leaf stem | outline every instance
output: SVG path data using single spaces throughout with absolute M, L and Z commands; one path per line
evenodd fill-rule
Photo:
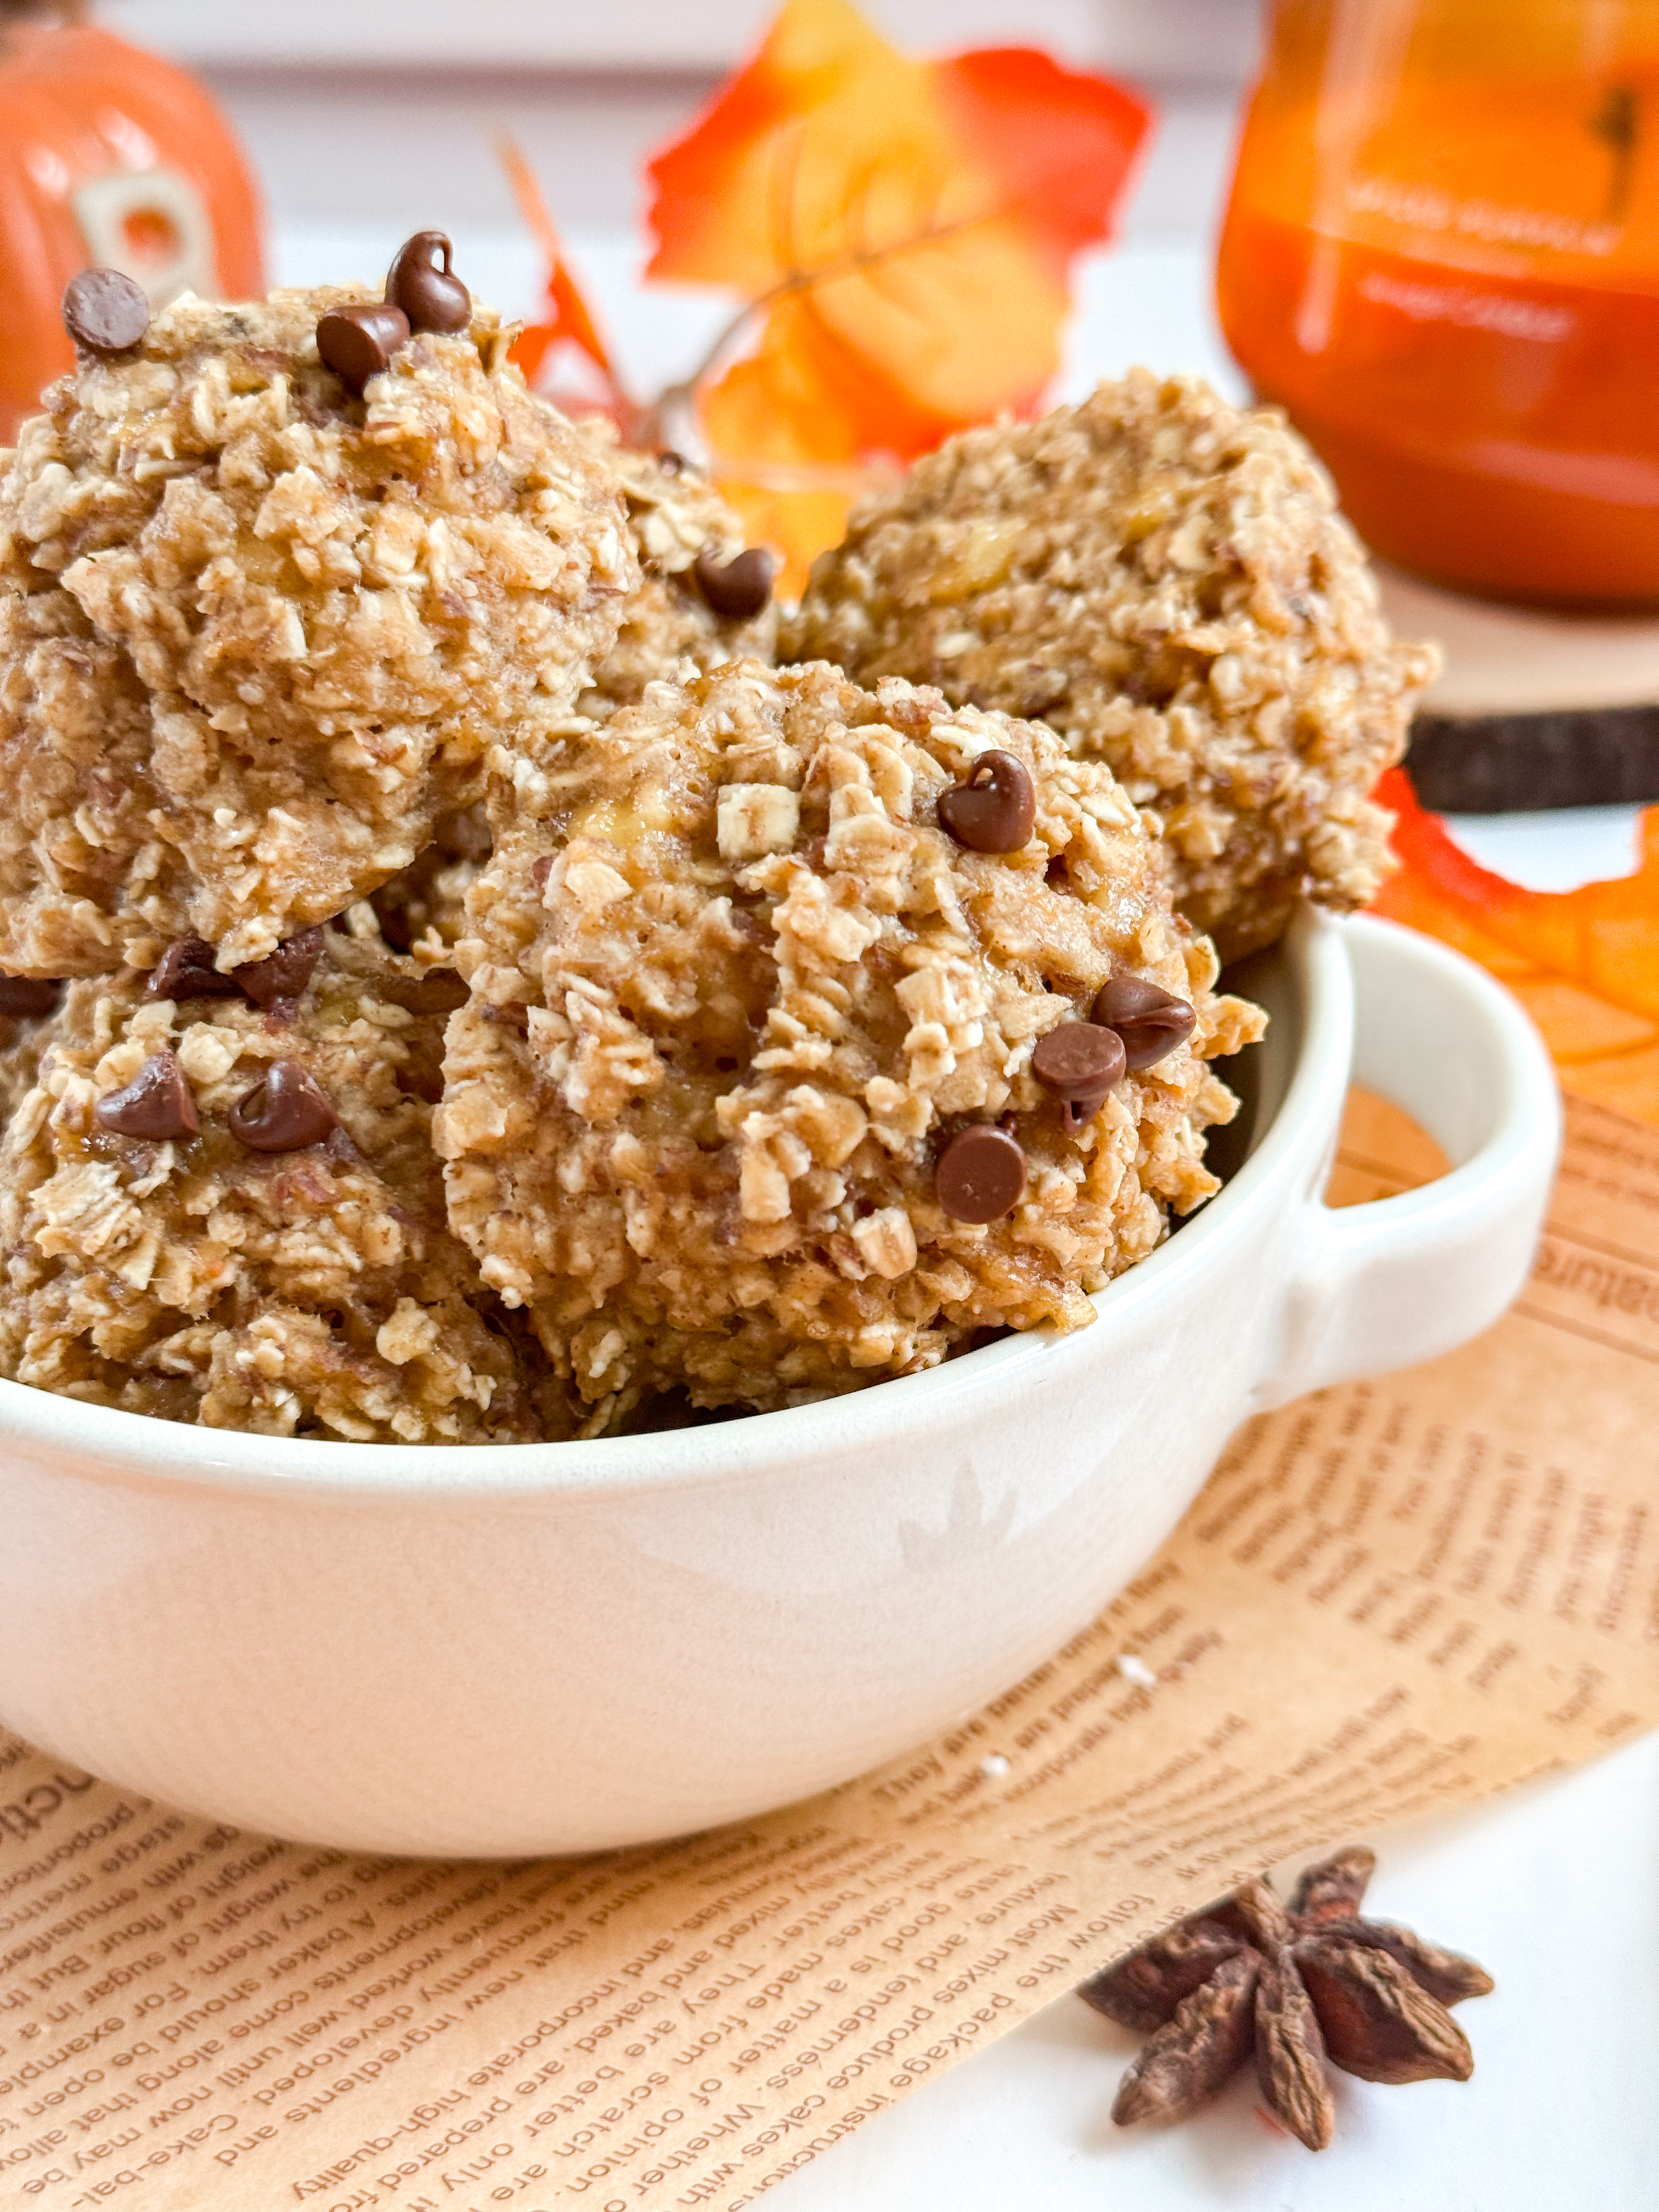
M 930 228 L 884 246 L 864 248 L 814 269 L 794 269 L 743 306 L 721 327 L 689 375 L 673 388 L 695 392 L 707 382 L 753 320 L 783 300 L 887 263 L 908 252 L 933 246 L 994 220 L 995 210 Z

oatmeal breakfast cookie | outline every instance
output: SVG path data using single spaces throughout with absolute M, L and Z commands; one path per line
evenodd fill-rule
M 355 389 L 319 358 L 318 325 L 351 306 L 352 294 L 319 289 L 228 307 L 185 295 L 122 350 L 82 350 L 76 370 L 52 386 L 0 475 L 0 769 L 9 802 L 0 825 L 0 967 L 45 976 L 147 967 L 186 931 L 215 943 L 223 968 L 264 957 L 283 936 L 341 910 L 415 859 L 439 818 L 473 802 L 489 746 L 504 735 L 532 752 L 574 702 L 615 638 L 620 607 L 638 578 L 618 485 L 606 465 L 504 361 L 507 335 L 486 312 L 457 331 L 416 330 Z
M 472 997 L 452 1019 L 434 1142 L 447 1161 L 450 1221 L 507 1303 L 528 1308 L 544 1345 L 586 1397 L 680 1386 L 699 1404 L 772 1407 L 932 1364 L 980 1328 L 1091 1321 L 1089 1296 L 1159 1243 L 1170 1209 L 1184 1212 L 1217 1187 L 1202 1164 L 1204 1127 L 1230 1118 L 1236 1102 L 1205 1062 L 1261 1033 L 1258 1009 L 1212 994 L 1213 952 L 1172 914 L 1152 839 L 1106 767 L 1071 757 L 1054 733 L 890 680 L 872 694 L 824 665 L 776 671 L 741 661 L 679 686 L 660 684 L 512 790 L 495 793 L 496 851 L 469 897 L 471 929 L 456 952 Z
M 708 670 L 734 657 L 772 659 L 777 618 L 769 588 L 774 564 L 765 551 L 744 547 L 741 523 L 705 477 L 675 453 L 652 454 L 623 446 L 609 419 L 594 416 L 573 425 L 587 447 L 617 475 L 626 495 L 629 529 L 640 568 L 640 581 L 623 600 L 616 643 L 598 666 L 579 703 L 581 714 L 598 720 L 638 700 L 649 682 Z M 432 844 L 372 896 L 375 913 L 390 941 L 422 962 L 447 962 L 465 925 L 463 900 L 490 852 L 490 831 L 481 804 L 438 823 Z
M 1303 896 L 1340 909 L 1365 904 L 1386 872 L 1388 816 L 1367 794 L 1402 750 L 1415 696 L 1436 671 L 1434 649 L 1393 642 L 1361 545 L 1339 513 L 1324 471 L 1275 409 L 1235 410 L 1200 381 L 1136 374 L 1032 423 L 1005 423 L 959 434 L 854 511 L 844 544 L 821 556 L 780 647 L 787 657 L 824 656 L 866 684 L 889 674 L 939 686 L 951 701 L 1044 719 L 1080 757 L 1104 759 L 1136 804 L 1157 811 L 1176 905 L 1229 958 L 1273 940 Z
M 444 1221 L 441 1171 L 428 1142 L 446 1016 L 462 992 L 455 975 L 426 975 L 377 943 L 330 929 L 307 930 L 224 997 L 206 945 L 173 946 L 156 972 L 75 981 L 44 1024 L 37 1080 L 18 1103 L 0 1151 L 0 1374 L 94 1403 L 208 1425 L 393 1443 L 503 1442 L 574 1433 L 569 1401 L 526 1328 L 503 1314 Z
M 592 453 L 617 475 L 625 493 L 629 528 L 640 568 L 640 582 L 623 604 L 620 629 L 580 703 L 583 713 L 598 718 L 638 700 L 648 681 L 689 673 L 688 660 L 701 673 L 736 657 L 772 659 L 777 617 L 770 591 L 775 563 L 765 550 L 744 548 L 742 523 L 701 471 L 675 453 L 652 454 L 623 446 L 606 417 L 586 417 L 574 427 Z

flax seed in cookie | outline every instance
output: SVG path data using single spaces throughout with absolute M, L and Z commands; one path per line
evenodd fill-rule
M 0 966 L 20 974 L 73 975 L 151 965 L 168 940 L 189 933 L 212 943 L 225 969 L 263 957 L 283 937 L 345 908 L 415 859 L 439 821 L 477 797 L 488 749 L 503 738 L 532 753 L 569 709 L 615 640 L 620 608 L 638 574 L 617 479 L 505 361 L 506 336 L 489 314 L 453 333 L 416 331 L 358 392 L 319 357 L 317 327 L 352 295 L 319 289 L 236 307 L 180 298 L 125 352 L 83 352 L 0 469 L 0 769 L 9 801 L 0 820 Z
M 982 1328 L 1090 1322 L 1090 1295 L 1143 1255 L 1216 1185 L 1203 1164 L 1203 1132 L 1236 1103 L 1206 1061 L 1261 1033 L 1257 1008 L 1213 994 L 1214 953 L 1172 912 L 1152 841 L 1107 767 L 1071 757 L 1054 733 L 890 680 L 867 692 L 825 665 L 778 670 L 739 661 L 681 685 L 659 683 L 510 793 L 494 792 L 495 852 L 468 896 L 469 931 L 456 951 L 472 996 L 452 1018 L 434 1142 L 447 1159 L 450 1218 L 494 1290 L 529 1312 L 549 1354 L 590 1402 L 638 1389 L 684 1388 L 698 1404 L 770 1407 L 933 1364 Z
M 1001 424 L 957 436 L 855 511 L 844 544 L 820 558 L 781 647 L 788 657 L 824 656 L 866 684 L 890 675 L 939 686 L 951 701 L 1043 719 L 1079 757 L 1104 760 L 1132 799 L 1157 814 L 1176 905 L 1229 958 L 1273 939 L 1303 897 L 1340 909 L 1367 903 L 1388 868 L 1387 814 L 1369 799 L 1380 772 L 1401 757 L 1414 701 L 1437 665 L 1432 649 L 1392 641 L 1363 549 L 1340 514 L 1323 470 L 1275 410 L 1231 408 L 1199 381 L 1136 374 L 1034 422 Z

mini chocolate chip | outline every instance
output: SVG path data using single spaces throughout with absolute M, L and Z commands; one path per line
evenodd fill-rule
M 955 1219 L 983 1224 L 1007 1215 L 1019 1201 L 1024 1191 L 1027 1169 L 1024 1153 L 1014 1135 L 990 1123 L 969 1125 L 952 1138 L 941 1154 L 935 1170 L 935 1192 L 945 1212 Z
M 1115 975 L 1097 994 L 1091 1011 L 1093 1022 L 1114 1029 L 1123 1041 L 1127 1070 L 1134 1073 L 1155 1064 L 1183 1043 L 1195 1028 L 1196 1014 L 1190 1005 L 1142 976 L 1126 972 Z
M 662 447 L 656 452 L 655 458 L 658 465 L 664 473 L 672 476 L 678 476 L 695 468 L 695 465 L 684 455 L 672 447 Z
M 279 1005 L 293 1006 L 302 994 L 316 967 L 323 948 L 322 927 L 314 926 L 280 943 L 274 952 L 260 962 L 245 964 L 233 971 L 234 982 L 252 1003 L 265 1010 Z
M 357 397 L 362 397 L 369 379 L 387 368 L 394 354 L 410 335 L 409 320 L 399 307 L 367 302 L 349 304 L 332 310 L 319 319 L 316 332 L 319 357 Z
M 123 353 L 138 345 L 147 331 L 150 319 L 149 302 L 142 288 L 129 276 L 109 267 L 88 268 L 71 279 L 62 297 L 61 313 L 68 334 L 82 350 L 105 356 Z
M 1114 1030 L 1089 1021 L 1066 1022 L 1043 1034 L 1037 1041 L 1030 1060 L 1031 1071 L 1038 1081 L 1065 1101 L 1103 1097 L 1126 1073 L 1127 1057 L 1122 1040 Z
M 450 239 L 440 231 L 428 230 L 416 234 L 398 251 L 385 283 L 385 299 L 404 313 L 411 331 L 453 334 L 469 327 L 472 305 L 467 288 L 452 273 L 453 246 Z M 441 257 L 441 269 L 434 265 L 434 257 Z
M 706 545 L 699 551 L 692 568 L 698 591 L 713 612 L 722 620 L 738 622 L 751 619 L 761 612 L 769 602 L 776 562 L 774 556 L 763 548 L 749 548 L 727 561 L 723 562 L 711 547 Z
M 1126 1073 L 1127 1057 L 1121 1040 L 1114 1030 L 1087 1022 L 1075 1021 L 1061 1024 L 1039 1038 L 1031 1059 L 1032 1075 L 1060 1099 L 1065 1127 L 1073 1133 L 1100 1112 L 1112 1090 Z
M 14 976 L 0 972 L 0 1016 L 21 1018 L 42 1017 L 56 1011 L 62 988 L 61 980 L 34 979 Z
M 143 994 L 146 999 L 179 1001 L 203 998 L 234 998 L 241 994 L 235 977 L 216 969 L 216 947 L 198 937 L 187 937 L 173 941 L 149 976 Z
M 232 1133 L 247 1149 L 264 1153 L 283 1153 L 305 1149 L 323 1141 L 339 1123 L 330 1100 L 301 1062 L 289 1058 L 272 1062 L 264 1077 L 232 1106 L 227 1119 Z
M 148 1059 L 128 1085 L 100 1099 L 94 1108 L 95 1119 L 101 1127 L 120 1135 L 155 1141 L 167 1141 L 197 1135 L 199 1127 L 196 1107 L 184 1070 L 173 1052 L 165 1050 Z
M 539 855 L 532 862 L 529 872 L 533 884 L 538 891 L 544 891 L 552 870 L 556 856 L 550 853 Z
M 1018 852 L 1030 842 L 1035 823 L 1036 794 L 1030 772 L 1016 757 L 1000 750 L 980 754 L 966 778 L 941 793 L 937 806 L 939 823 L 959 846 L 988 854 Z

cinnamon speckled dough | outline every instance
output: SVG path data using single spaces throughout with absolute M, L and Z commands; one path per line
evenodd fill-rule
M 1393 642 L 1362 548 L 1335 507 L 1326 474 L 1276 410 L 1234 410 L 1200 382 L 1134 374 L 1033 423 L 1000 425 L 958 435 L 855 511 L 843 545 L 820 557 L 781 648 L 789 657 L 826 656 L 866 684 L 890 674 L 940 686 L 953 701 L 1042 717 L 1080 757 L 1105 759 L 1136 802 L 1158 812 L 1176 904 L 1231 958 L 1279 935 L 1302 896 L 1340 909 L 1367 902 L 1386 872 L 1388 816 L 1367 794 L 1402 750 L 1414 700 L 1437 665 L 1432 648 Z
M 590 416 L 574 425 L 586 443 L 616 474 L 626 494 L 629 532 L 640 568 L 640 581 L 623 600 L 617 638 L 579 702 L 581 714 L 599 720 L 640 698 L 647 683 L 708 670 L 732 658 L 773 658 L 777 617 L 775 603 L 745 623 L 718 617 L 696 587 L 692 568 L 705 545 L 723 562 L 744 550 L 742 524 L 709 483 L 696 469 L 623 446 L 607 418 Z M 379 923 L 393 942 L 423 963 L 447 962 L 465 927 L 464 898 L 490 851 L 490 832 L 482 804 L 438 822 L 431 845 L 372 896 Z
M 614 640 L 621 605 L 638 579 L 618 486 L 608 469 L 504 361 L 506 336 L 486 313 L 459 336 L 416 336 L 358 401 L 317 359 L 318 318 L 348 293 L 283 291 L 251 306 L 213 306 L 187 295 L 156 318 L 132 355 L 82 362 L 47 392 L 46 413 L 25 424 L 0 484 L 0 963 L 19 974 L 83 974 L 151 963 L 171 937 L 193 933 L 216 944 L 224 968 L 264 956 L 285 934 L 341 910 L 415 858 L 438 819 L 477 796 L 485 751 L 501 735 L 532 750 L 565 714 Z
M 705 672 L 726 660 L 745 656 L 771 661 L 776 630 L 775 604 L 742 623 L 715 615 L 697 587 L 693 565 L 705 547 L 723 563 L 745 549 L 741 522 L 706 477 L 691 465 L 623 447 L 608 420 L 592 416 L 575 426 L 591 450 L 615 472 L 625 492 L 630 533 L 640 567 L 640 582 L 625 602 L 617 641 L 596 671 L 593 684 L 581 702 L 583 713 L 598 718 L 639 699 L 647 682 L 696 671 Z
M 547 1350 L 590 1401 L 632 1389 L 684 1386 L 697 1403 L 771 1407 L 933 1364 L 977 1328 L 1091 1321 L 1089 1295 L 1158 1243 L 1167 1220 L 1212 1192 L 1200 1133 L 1235 1107 L 1204 1060 L 1260 1033 L 1258 1009 L 1212 994 L 1212 951 L 1172 915 L 1151 838 L 1104 765 L 1073 759 L 1054 734 L 890 681 L 872 695 L 824 665 L 778 671 L 738 662 L 622 711 L 500 806 L 495 854 L 468 898 L 472 929 L 457 951 L 473 996 L 451 1020 L 434 1143 L 447 1161 L 450 1219 L 506 1299 L 528 1307 Z M 1122 1083 L 1078 1133 L 1029 1072 L 1036 1038 L 1089 1009 L 1101 984 L 1127 967 L 1197 1006 L 1194 1043 Z M 1036 777 L 1036 832 L 1024 851 L 1003 857 L 963 850 L 935 824 L 938 795 L 988 748 L 1016 752 Z M 1011 1216 L 984 1227 L 948 1218 L 934 1194 L 933 1161 L 946 1135 L 1010 1113 L 1030 1169 L 1025 1198 Z
M 239 1000 L 146 1001 L 142 975 L 78 981 L 45 1024 L 39 1079 L 17 1106 L 0 1152 L 0 1374 L 74 1398 L 179 1420 L 274 1433 L 413 1443 L 519 1441 L 574 1432 L 568 1401 L 521 1323 L 515 1327 L 479 1282 L 471 1258 L 444 1225 L 440 1169 L 428 1144 L 446 1010 L 453 997 L 379 945 L 329 931 L 320 965 L 288 1024 Z M 298 1060 L 327 1094 L 343 1126 L 321 1143 L 284 1154 L 250 1152 L 232 1135 L 228 1114 L 279 1057 Z M 200 1134 L 171 1144 L 118 1135 L 99 1126 L 94 1109 L 163 1050 L 176 1054 L 194 1097 Z

